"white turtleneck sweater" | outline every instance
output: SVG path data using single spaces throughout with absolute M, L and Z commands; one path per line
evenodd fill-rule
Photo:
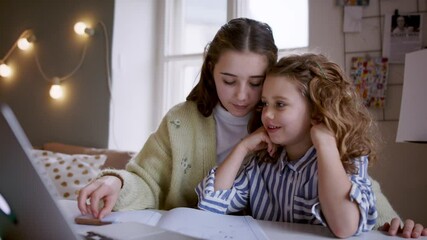
M 252 113 L 247 114 L 246 116 L 240 117 L 233 116 L 231 113 L 226 110 L 219 104 L 217 104 L 213 111 L 214 117 L 216 122 L 216 126 L 217 158 L 216 162 L 218 166 L 227 156 L 235 145 L 248 135 L 247 126 Z

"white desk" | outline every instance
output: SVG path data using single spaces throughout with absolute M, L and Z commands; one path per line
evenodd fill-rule
M 271 240 L 280 239 L 297 239 L 301 240 L 310 239 L 320 239 L 335 238 L 328 229 L 322 226 L 311 225 L 307 224 L 298 224 L 282 222 L 278 222 L 264 221 L 259 220 L 257 221 L 266 234 Z M 80 214 L 77 205 L 76 201 L 60 200 L 60 206 L 64 211 L 67 218 L 73 219 Z M 386 233 L 378 231 L 369 231 L 371 232 L 363 233 L 358 236 L 349 239 L 356 239 L 377 240 L 386 239 L 388 240 L 393 239 L 403 239 L 399 237 L 393 237 L 386 235 Z M 92 226 L 74 224 L 74 227 L 80 232 L 93 230 L 95 228 Z M 427 240 L 427 237 L 420 237 L 419 239 L 423 240 Z
M 278 222 L 264 221 L 258 220 L 259 224 L 271 240 L 280 239 L 297 239 L 299 240 L 335 238 L 331 232 L 326 227 L 314 225 L 304 224 L 299 224 L 283 222 Z M 391 240 L 392 239 L 401 239 L 403 238 L 392 236 L 388 236 L 385 232 L 375 231 L 369 231 L 371 232 L 362 233 L 361 235 L 349 238 L 350 239 L 382 240 L 383 239 Z M 425 240 L 427 237 L 420 237 L 419 239 Z

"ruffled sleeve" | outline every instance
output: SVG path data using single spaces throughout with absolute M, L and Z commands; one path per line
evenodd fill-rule
M 351 201 L 356 202 L 358 205 L 360 216 L 359 225 L 355 235 L 372 230 L 375 225 L 378 214 L 376 207 L 376 199 L 372 189 L 372 184 L 370 180 L 367 172 L 368 162 L 368 158 L 364 156 L 355 160 L 355 164 L 359 170 L 357 174 L 349 175 L 350 180 L 352 185 L 349 195 Z M 314 204 L 312 208 L 312 213 L 316 218 L 322 225 L 327 226 L 326 221 L 321 211 L 320 202 Z
M 367 173 L 367 169 L 368 163 L 367 157 L 362 157 L 360 161 L 356 161 L 357 165 L 358 163 L 359 173 L 356 175 L 351 175 L 350 179 L 352 183 L 351 191 L 349 195 L 351 200 L 357 203 L 359 208 L 360 215 L 359 226 L 356 235 L 360 234 L 362 232 L 366 232 L 373 229 L 375 225 L 378 214 L 376 207 L 376 198 L 373 192 L 372 188 L 372 184 Z

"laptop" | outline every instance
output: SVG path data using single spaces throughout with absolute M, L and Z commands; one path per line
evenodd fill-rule
M 92 233 L 86 235 L 78 234 L 73 224 L 72 219 L 67 219 L 65 213 L 63 213 L 53 190 L 53 184 L 47 176 L 31 159 L 30 151 L 32 147 L 30 143 L 12 111 L 7 105 L 0 102 L 0 217 L 0 239 L 4 240 L 11 239 L 62 239 L 66 240 L 85 239 L 112 239 L 110 238 L 103 238 Z M 140 225 L 141 236 L 136 239 L 194 239 L 192 237 L 146 225 Z

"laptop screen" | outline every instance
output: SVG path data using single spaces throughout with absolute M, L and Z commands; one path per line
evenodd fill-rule
M 0 238 L 5 239 L 77 239 L 76 235 L 72 231 L 70 223 L 66 221 L 50 191 L 49 182 L 39 176 L 44 176 L 31 160 L 29 156 L 29 152 L 32 147 L 12 111 L 7 105 L 0 103 L 0 187 Z

